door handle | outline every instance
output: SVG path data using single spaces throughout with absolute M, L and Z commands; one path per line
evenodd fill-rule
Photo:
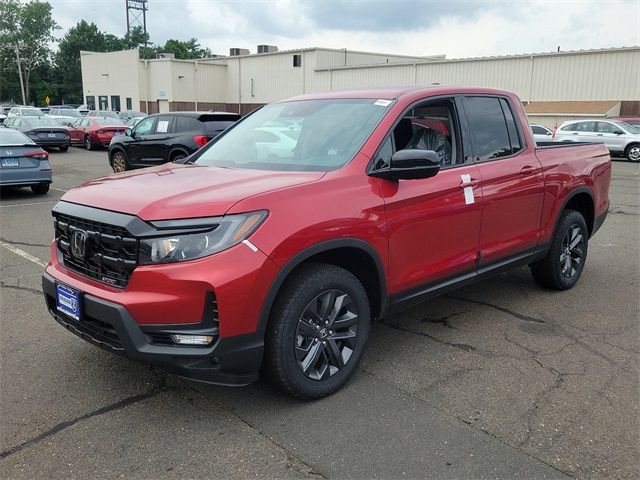
M 600 134 L 595 134 L 598 136 L 603 136 L 603 134 L 599 133 Z
M 520 172 L 522 176 L 523 175 L 527 175 L 526 176 L 534 174 L 536 172 L 536 168 L 532 166 L 527 165 L 522 168 Z
M 479 184 L 478 180 L 471 178 L 470 181 L 467 182 L 461 181 L 459 185 L 460 188 L 463 189 L 466 187 L 475 187 Z

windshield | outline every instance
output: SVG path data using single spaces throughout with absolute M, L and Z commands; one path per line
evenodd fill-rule
M 44 114 L 40 109 L 34 108 L 22 108 L 21 111 L 21 115 L 26 116 L 43 116 Z
M 52 118 L 46 117 L 34 117 L 26 119 L 25 119 L 30 125 L 35 126 L 55 126 L 59 127 L 60 125 L 57 121 Z
M 60 114 L 61 116 L 74 117 L 81 117 L 81 115 L 79 111 L 72 109 L 62 109 L 60 110 Z
M 637 127 L 639 126 L 635 126 L 630 123 L 624 122 L 614 122 L 628 132 L 634 134 L 640 134 L 640 128 Z
M 195 160 L 195 164 L 220 167 L 271 170 L 310 171 L 328 171 L 338 169 L 350 161 L 385 113 L 391 102 L 372 99 L 324 99 L 285 102 L 268 105 L 237 124 L 218 139 L 211 142 Z
M 124 126 L 125 124 L 121 120 L 113 118 L 98 118 L 100 119 L 95 119 L 95 124 L 99 126 Z

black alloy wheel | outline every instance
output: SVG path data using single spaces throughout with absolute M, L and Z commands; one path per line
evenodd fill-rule
M 561 273 L 566 278 L 571 278 L 576 275 L 581 266 L 584 255 L 584 238 L 580 226 L 574 222 L 570 227 L 564 237 L 562 245 L 562 252 L 559 258 Z
M 305 376 L 313 380 L 323 380 L 339 372 L 349 361 L 356 347 L 356 338 L 358 334 L 358 312 L 355 304 L 349 295 L 340 290 L 330 289 L 317 296 L 307 305 L 298 321 L 295 338 L 295 352 L 298 365 Z
M 291 395 L 303 399 L 317 399 L 331 394 L 346 384 L 355 371 L 363 354 L 369 331 L 371 318 L 369 299 L 363 286 L 357 277 L 339 266 L 321 263 L 310 263 L 299 267 L 290 275 L 280 289 L 271 311 L 269 323 L 266 330 L 263 372 L 269 376 L 275 384 Z

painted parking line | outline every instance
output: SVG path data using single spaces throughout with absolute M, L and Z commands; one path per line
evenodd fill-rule
M 54 191 L 65 192 L 65 194 L 68 190 L 61 189 L 52 187 L 50 187 L 50 190 L 56 190 Z
M 38 205 L 47 204 L 53 204 L 58 202 L 56 201 L 46 201 L 44 202 L 39 202 L 21 203 L 4 205 L 0 205 L 0 208 L 18 207 L 21 206 Z
M 15 254 L 20 256 L 41 267 L 46 267 L 46 263 L 40 259 L 32 255 L 27 252 L 2 241 L 0 241 L 0 246 L 5 248 Z

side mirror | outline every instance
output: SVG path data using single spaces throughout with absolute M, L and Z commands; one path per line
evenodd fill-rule
M 124 133 L 125 133 L 126 136 L 133 137 L 133 133 L 131 129 L 126 129 Z
M 624 132 L 620 130 L 614 130 L 613 133 L 617 135 L 621 135 L 625 133 Z
M 429 178 L 436 175 L 440 168 L 440 159 L 436 152 L 431 150 L 406 149 L 398 151 L 392 156 L 389 169 L 372 172 L 370 175 L 391 180 L 404 180 Z

